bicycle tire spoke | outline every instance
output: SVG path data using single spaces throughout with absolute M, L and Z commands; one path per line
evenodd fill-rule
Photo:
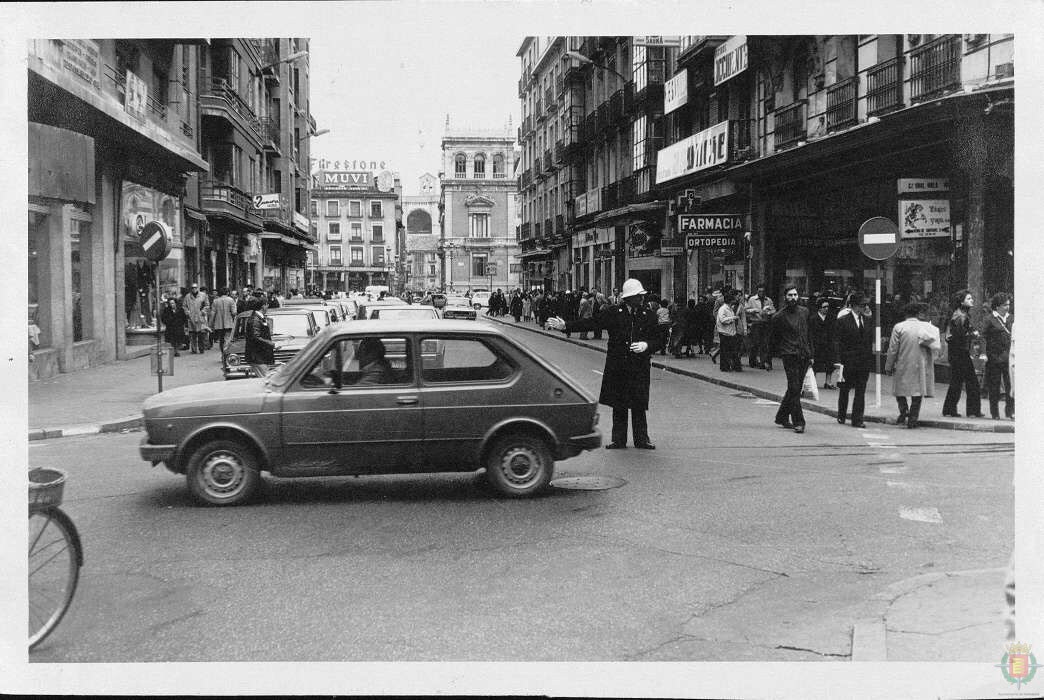
M 64 553 L 70 549 L 67 545 L 61 549 L 57 551 L 44 561 L 37 565 L 36 568 L 31 571 L 29 575 L 32 576 L 37 573 L 41 569 L 46 566 L 52 561 L 56 558 L 60 556 Z

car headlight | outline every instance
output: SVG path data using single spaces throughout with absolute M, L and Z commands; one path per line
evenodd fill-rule
M 227 365 L 237 365 L 241 362 L 238 354 L 232 353 L 227 356 Z

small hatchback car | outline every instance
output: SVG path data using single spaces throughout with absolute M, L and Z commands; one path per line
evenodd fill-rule
M 513 497 L 530 496 L 544 489 L 552 478 L 554 461 L 569 458 L 601 445 L 596 400 L 572 379 L 491 326 L 464 321 L 391 319 L 332 325 L 321 331 L 304 350 L 265 378 L 179 387 L 148 398 L 143 405 L 145 435 L 140 446 L 141 458 L 186 476 L 189 490 L 201 503 L 230 506 L 248 500 L 260 487 L 262 471 L 280 477 L 302 477 L 474 471 L 485 467 L 488 480 L 498 492 Z

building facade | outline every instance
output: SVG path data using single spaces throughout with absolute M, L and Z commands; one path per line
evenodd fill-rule
M 401 184 L 397 175 L 385 170 L 377 174 L 367 170 L 344 170 L 322 169 L 317 172 L 313 182 L 311 212 L 319 245 L 308 261 L 309 277 L 308 286 L 331 291 L 363 291 L 368 285 L 387 285 L 396 293 L 401 292 L 403 279 L 402 265 L 406 258 L 402 230 Z M 321 166 L 334 164 L 324 160 L 319 161 Z
M 418 195 L 408 195 L 403 197 L 403 220 L 405 227 L 406 254 L 407 262 L 405 269 L 407 277 L 403 282 L 406 287 L 418 292 L 440 288 L 438 249 L 440 228 L 439 221 L 440 182 L 438 178 L 430 173 L 425 173 L 418 180 Z
M 861 254 L 857 241 L 860 223 L 876 216 L 891 218 L 899 230 L 899 252 L 881 265 L 884 293 L 921 298 L 941 310 L 949 293 L 967 285 L 978 298 L 1013 287 L 1013 37 L 1009 34 L 927 35 L 602 37 L 529 37 L 520 46 L 523 150 L 521 241 L 528 274 L 574 287 L 618 285 L 624 275 L 638 277 L 648 289 L 668 297 L 691 296 L 716 283 L 750 290 L 763 282 L 774 296 L 792 282 L 804 292 L 873 288 L 878 265 Z
M 155 338 L 157 292 L 175 296 L 194 281 L 211 288 L 242 283 L 262 284 L 260 234 L 265 227 L 252 198 L 269 191 L 261 175 L 278 165 L 263 148 L 261 118 L 269 101 L 284 101 L 288 85 L 263 78 L 263 72 L 286 66 L 290 40 L 122 40 L 76 40 L 35 40 L 30 42 L 28 62 L 29 171 L 29 316 L 32 325 L 30 377 L 43 377 L 147 353 Z M 145 224 L 158 221 L 170 232 L 174 247 L 158 265 L 146 259 L 138 237 Z M 307 115 L 307 81 L 294 104 Z M 307 45 L 298 44 L 293 61 L 307 60 Z M 309 116 L 304 116 L 302 134 L 315 127 Z M 308 236 L 307 221 L 298 221 L 297 233 Z
M 468 291 L 510 289 L 522 286 L 521 268 L 516 230 L 515 203 L 516 183 L 508 176 L 514 169 L 515 150 L 513 129 L 451 129 L 448 124 L 442 140 L 443 172 L 440 199 L 440 237 L 438 249 L 441 285 L 447 291 L 461 293 Z

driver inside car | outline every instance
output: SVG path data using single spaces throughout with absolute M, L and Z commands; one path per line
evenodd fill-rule
M 394 377 L 391 366 L 385 358 L 385 346 L 378 338 L 364 338 L 359 343 L 356 354 L 360 369 L 360 376 L 355 385 L 360 386 L 371 386 L 394 383 Z

